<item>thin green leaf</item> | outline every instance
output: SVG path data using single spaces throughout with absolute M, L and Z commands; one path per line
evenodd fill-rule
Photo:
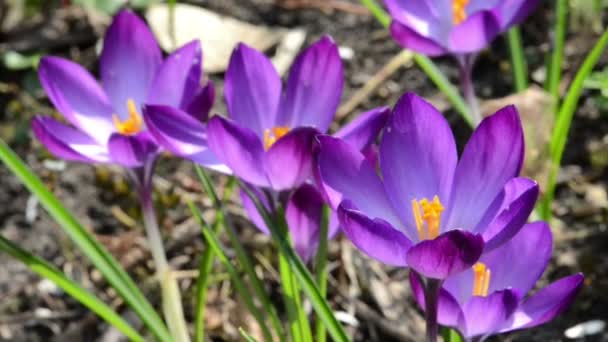
M 549 64 L 547 77 L 545 85 L 545 89 L 552 95 L 555 100 L 555 108 L 559 108 L 559 86 L 561 79 L 561 72 L 566 32 L 567 20 L 568 0 L 557 0 L 556 13 L 555 33 L 551 58 Z
M 297 298 L 299 295 L 296 282 L 291 271 L 288 263 L 282 254 L 279 255 L 279 266 L 281 281 L 281 285 L 284 303 L 287 313 L 291 335 L 292 342 L 305 342 L 306 338 L 302 327 L 299 320 L 299 311 L 301 308 L 297 303 Z
M 327 205 L 324 205 L 320 224 L 319 243 L 315 260 L 315 279 L 321 296 L 325 299 L 327 294 L 327 281 L 328 273 L 327 269 L 328 247 L 328 232 L 330 209 Z M 315 330 L 316 342 L 325 342 L 327 338 L 326 330 L 323 322 L 319 319 L 316 320 Z
M 508 31 L 507 36 L 509 45 L 514 82 L 514 88 L 516 92 L 520 92 L 526 89 L 528 85 L 528 78 L 527 65 L 524 54 L 520 31 L 519 27 L 515 26 Z
M 540 214 L 543 219 L 548 220 L 551 218 L 551 203 L 553 199 L 555 190 L 555 184 L 572 121 L 582 92 L 584 87 L 584 82 L 592 71 L 604 51 L 608 45 L 608 30 L 606 30 L 586 57 L 583 63 L 577 72 L 573 81 L 569 88 L 557 117 L 550 142 L 550 154 L 552 165 L 547 186 L 547 190 L 540 206 Z
M 256 342 L 258 341 L 249 334 L 241 328 L 240 328 L 238 329 L 240 334 L 245 340 L 245 341 L 250 342 Z
M 460 94 L 457 87 L 452 84 L 448 80 L 434 63 L 427 57 L 419 54 L 418 54 L 414 54 L 414 60 L 417 64 L 427 75 L 434 83 L 437 87 L 448 99 L 454 108 L 471 127 L 474 127 L 474 121 L 471 116 L 469 109 L 465 101 Z M 390 16 L 379 6 L 375 0 L 359 0 L 374 16 L 384 27 L 388 28 L 391 20 Z
M 235 229 L 231 222 L 230 217 L 226 215 L 222 202 L 219 198 L 209 177 L 202 168 L 195 166 L 196 172 L 206 192 L 210 198 L 214 207 L 217 212 L 221 212 L 223 216 L 225 230 L 238 259 L 239 263 L 244 270 L 250 280 L 256 295 L 260 301 L 265 312 L 269 316 L 270 322 L 282 342 L 285 337 L 285 332 L 281 324 L 278 314 L 254 268 L 251 259 L 245 250 Z M 232 188 L 227 188 L 228 192 L 224 194 L 225 198 L 232 193 Z M 236 181 L 232 184 L 236 184 Z
M 329 333 L 336 342 L 345 342 L 350 340 L 345 331 L 334 315 L 332 310 L 319 291 L 310 273 L 299 257 L 295 252 L 281 231 L 287 231 L 286 227 L 276 227 L 269 214 L 259 200 L 251 190 L 242 185 L 241 188 L 245 190 L 270 230 L 273 238 L 277 243 L 280 253 L 285 256 L 298 280 L 302 289 L 306 294 L 310 300 L 318 316 L 324 323 Z
M 198 208 L 194 204 L 189 203 L 190 210 L 198 223 L 201 227 L 202 232 L 208 244 L 224 267 L 230 275 L 233 283 L 241 299 L 245 304 L 258 323 L 266 341 L 272 341 L 272 335 L 265 322 L 262 314 L 255 304 L 254 304 L 252 295 L 241 279 L 241 276 L 231 263 L 228 257 L 224 254 L 223 250 L 225 249 L 221 244 L 214 233 L 205 222 Z
M 442 329 L 442 335 L 444 342 L 462 342 L 462 338 L 458 332 L 455 330 L 447 327 Z
M 143 337 L 107 305 L 77 283 L 67 277 L 60 271 L 52 265 L 14 244 L 0 235 L 0 250 L 5 252 L 25 264 L 29 269 L 43 277 L 50 280 L 79 302 L 120 331 L 132 341 L 144 341 Z
M 204 342 L 204 323 L 206 304 L 207 293 L 214 257 L 213 252 L 211 248 L 206 248 L 204 251 L 199 264 L 199 276 L 197 279 L 195 289 L 195 342 Z M 220 232 L 221 228 L 225 225 L 223 211 L 219 210 L 216 213 L 217 216 L 214 225 L 214 231 L 217 236 Z M 223 196 L 224 200 L 230 198 L 237 182 L 234 177 L 230 177 L 225 189 Z M 213 196 L 217 196 L 214 192 Z
M 89 233 L 49 190 L 44 184 L 9 147 L 4 141 L 0 138 L 0 158 L 5 164 L 38 199 L 42 205 L 82 252 L 102 274 L 108 282 L 142 320 L 151 332 L 161 341 L 170 341 L 171 337 L 166 326 L 160 317 L 126 272 L 109 252 Z

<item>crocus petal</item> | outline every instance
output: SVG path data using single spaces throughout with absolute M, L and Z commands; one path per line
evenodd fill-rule
M 449 193 L 452 183 L 457 162 L 457 154 L 455 142 L 447 120 L 429 103 L 412 93 L 406 93 L 398 102 L 395 107 L 384 132 L 380 147 L 380 163 L 386 192 L 393 204 L 396 212 L 400 213 L 402 219 L 405 223 L 410 238 L 414 239 L 417 235 L 412 209 L 412 200 L 431 199 L 436 195 L 445 204 L 449 199 Z
M 525 19 L 537 8 L 541 1 L 539 0 L 506 0 L 498 2 L 500 3 L 496 10 L 499 15 L 501 19 L 501 30 L 504 31 L 514 25 L 518 25 L 520 23 Z
M 162 105 L 148 105 L 144 107 L 144 119 L 149 132 L 161 146 L 174 154 L 188 159 L 198 164 L 226 173 L 230 173 L 230 171 L 215 155 L 208 147 L 206 126 L 188 114 L 176 108 Z
M 147 97 L 146 104 L 153 104 L 166 105 L 178 108 L 185 108 L 185 105 L 191 101 L 191 99 L 200 86 L 201 75 L 202 71 L 201 66 L 202 61 L 201 48 L 199 40 L 195 40 L 178 49 L 166 58 L 158 70 L 150 87 Z
M 447 291 L 441 287 L 438 299 L 437 318 L 439 323 L 444 326 L 457 327 L 459 319 L 463 314 L 459 304 L 455 298 Z M 414 272 L 410 272 L 409 278 L 413 294 L 416 301 L 422 310 L 426 311 L 426 308 L 424 292 L 424 285 L 419 275 Z
M 232 121 L 216 115 L 210 119 L 207 128 L 207 139 L 209 147 L 222 163 L 231 169 L 233 173 L 247 182 L 257 186 L 269 186 L 264 170 L 265 158 L 264 150 L 260 139 L 254 132 L 247 128 L 240 127 Z
M 447 223 L 446 227 L 462 227 L 466 229 L 474 229 L 482 218 L 492 202 L 501 191 L 507 182 L 518 175 L 522 165 L 524 150 L 523 132 L 517 111 L 514 106 L 508 106 L 482 121 L 466 145 L 463 154 L 455 172 L 454 181 L 451 197 L 446 213 Z
M 377 217 L 387 221 L 395 228 L 402 229 L 402 225 L 396 213 L 393 212 L 391 204 L 384 190 L 383 185 L 374 168 L 359 151 L 344 141 L 328 136 L 318 136 L 319 146 L 318 162 L 320 178 L 323 191 L 328 192 L 327 197 L 332 207 L 336 208 L 343 199 L 347 199 L 366 215 L 370 217 Z
M 409 27 L 393 19 L 390 26 L 390 31 L 392 36 L 401 46 L 432 57 L 442 55 L 447 53 L 446 48 L 439 43 L 430 38 L 425 37 Z
M 321 132 L 326 132 L 334 116 L 341 97 L 343 85 L 343 68 L 336 44 L 329 36 L 325 36 L 301 53 L 295 61 L 290 71 L 286 86 L 286 90 L 281 102 L 276 125 L 289 127 L 308 126 L 317 128 Z
M 370 257 L 388 265 L 405 267 L 407 266 L 406 255 L 412 243 L 403 233 L 397 230 L 384 220 L 377 218 L 373 220 L 366 216 L 355 208 L 352 202 L 347 200 L 342 202 L 338 208 L 338 215 L 342 229 L 347 237 L 352 241 L 355 246 Z
M 513 323 L 503 331 L 510 331 L 518 329 L 534 327 L 548 322 L 560 314 L 568 308 L 580 290 L 583 284 L 584 276 L 581 273 L 563 278 L 542 289 L 522 303 L 515 313 Z
M 350 122 L 334 134 L 334 137 L 341 139 L 360 151 L 364 150 L 372 144 L 377 138 L 379 134 L 384 127 L 390 115 L 390 109 L 387 107 L 380 107 L 360 114 L 357 118 Z
M 80 65 L 58 57 L 43 57 L 39 65 L 39 76 L 41 84 L 50 100 L 60 113 L 72 124 L 88 134 L 100 144 L 105 144 L 108 138 L 115 130 L 111 117 L 113 109 L 105 93 L 96 80 Z
M 317 130 L 311 127 L 298 127 L 276 141 L 266 153 L 266 163 L 265 168 L 267 176 L 274 190 L 287 190 L 298 186 L 312 176 L 312 154 L 314 139 L 318 132 Z
M 483 226 L 479 227 L 475 231 L 482 234 L 486 242 L 484 252 L 486 253 L 512 238 L 527 221 L 534 207 L 539 194 L 538 184 L 530 179 L 522 178 L 514 178 L 506 184 L 502 192 L 494 202 L 500 202 L 500 208 L 497 215 L 487 227 Z
M 323 199 L 315 187 L 309 184 L 303 184 L 293 193 L 288 201 L 285 211 L 286 220 L 288 225 L 291 238 L 295 249 L 304 262 L 308 262 L 315 254 L 319 244 L 320 224 L 324 202 Z
M 479 296 L 472 297 L 465 305 L 462 309 L 464 314 L 459 321 L 459 329 L 465 337 L 471 337 L 489 335 L 500 330 L 508 321 L 517 307 L 519 300 L 519 296 L 517 292 L 510 289 L 494 292 L 485 297 Z
M 479 258 L 483 250 L 483 241 L 482 236 L 465 231 L 457 230 L 452 230 L 438 236 L 438 237 L 432 240 L 425 240 L 411 247 L 407 254 L 407 264 L 418 273 L 428 278 L 439 279 L 445 279 L 452 275 L 471 267 Z
M 271 235 L 270 231 L 263 218 L 260 214 L 255 205 L 245 190 L 241 188 L 239 192 L 243 208 L 249 219 L 254 225 L 257 228 L 263 233 L 267 235 Z M 262 191 L 258 188 L 254 186 L 249 185 L 245 185 L 249 188 L 256 197 L 260 200 L 262 204 L 268 212 L 272 212 L 268 199 Z
M 105 36 L 103 48 L 100 59 L 100 72 L 102 83 L 113 105 L 114 109 L 121 118 L 127 118 L 127 104 L 129 99 L 133 100 L 139 109 L 147 98 L 147 94 L 153 79 L 162 61 L 161 51 L 151 32 L 143 21 L 133 13 L 126 9 L 116 15 Z
M 419 34 L 443 45 L 447 42 L 447 38 L 452 26 L 452 5 L 451 0 L 424 1 L 385 0 L 385 4 L 391 15 L 395 20 L 419 33 Z
M 453 28 L 449 35 L 448 42 L 449 50 L 454 53 L 460 54 L 464 54 L 477 52 L 485 48 L 500 32 L 500 23 L 499 19 L 493 11 L 478 11 L 467 18 L 461 23 Z
M 215 89 L 214 84 L 210 79 L 207 84 L 203 87 L 199 88 L 190 100 L 191 100 L 185 107 L 185 111 L 192 116 L 198 120 L 202 122 L 206 122 L 209 117 L 209 113 L 213 105 L 215 98 Z
M 236 48 L 231 56 L 225 77 L 224 93 L 230 118 L 243 127 L 248 127 L 261 137 L 265 129 L 272 129 L 275 125 L 275 119 L 279 104 L 282 86 L 279 75 L 269 59 L 260 52 L 241 43 Z
M 106 147 L 100 145 L 93 139 L 84 133 L 73 128 L 65 125 L 50 117 L 37 116 L 33 119 L 32 124 L 33 132 L 38 140 L 56 157 L 71 161 L 90 162 L 107 162 L 109 159 Z
M 136 135 L 124 135 L 117 133 L 112 134 L 108 142 L 108 149 L 112 162 L 113 162 L 128 168 L 134 168 L 142 166 L 153 158 L 158 151 L 158 147 L 151 135 L 147 132 L 142 132 Z

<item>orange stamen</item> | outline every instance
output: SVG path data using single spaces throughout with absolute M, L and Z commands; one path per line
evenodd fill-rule
M 112 115 L 113 122 L 119 133 L 126 135 L 133 135 L 138 133 L 142 130 L 143 126 L 143 121 L 141 115 L 137 111 L 135 103 L 132 99 L 128 99 L 127 103 L 129 118 L 123 121 L 115 114 Z
M 289 128 L 284 126 L 277 126 L 270 129 L 266 129 L 264 132 L 264 146 L 265 150 L 267 150 L 279 139 L 285 135 L 289 132 Z
M 490 280 L 491 276 L 491 272 L 489 268 L 486 267 L 486 265 L 478 261 L 472 268 L 474 273 L 473 292 L 473 296 L 481 296 L 485 297 L 488 293 Z
M 452 5 L 453 21 L 454 25 L 459 25 L 462 21 L 466 20 L 467 16 L 465 9 L 468 4 L 470 0 L 453 0 Z
M 440 217 L 444 209 L 439 200 L 438 196 L 434 196 L 433 201 L 429 201 L 426 197 L 418 202 L 416 199 L 412 200 L 412 208 L 415 221 L 416 227 L 420 240 L 433 239 L 439 235 L 440 231 Z

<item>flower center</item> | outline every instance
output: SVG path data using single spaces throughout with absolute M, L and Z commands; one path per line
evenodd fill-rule
M 265 150 L 267 150 L 279 139 L 285 135 L 289 132 L 289 127 L 283 126 L 276 126 L 272 128 L 264 130 L 264 146 Z
M 419 201 L 415 199 L 412 202 L 412 208 L 417 230 L 420 240 L 433 239 L 439 235 L 440 229 L 440 218 L 444 208 L 440 202 L 438 196 L 434 196 L 432 201 L 429 201 L 426 197 Z
M 113 122 L 119 133 L 126 135 L 133 135 L 139 133 L 142 129 L 143 125 L 143 121 L 141 115 L 137 111 L 135 103 L 132 99 L 128 99 L 127 103 L 129 118 L 123 121 L 115 114 L 112 115 Z
M 484 297 L 487 296 L 488 292 L 491 275 L 490 269 L 483 263 L 477 262 L 472 268 L 474 273 L 473 296 L 480 296 Z
M 465 8 L 468 4 L 470 0 L 453 0 L 452 5 L 453 21 L 454 25 L 458 25 L 459 24 L 467 18 L 467 14 L 466 13 Z

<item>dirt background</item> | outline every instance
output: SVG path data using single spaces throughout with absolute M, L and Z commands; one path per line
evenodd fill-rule
M 575 115 L 560 174 L 554 210 L 555 245 L 551 265 L 539 285 L 579 271 L 586 274 L 585 285 L 573 306 L 561 316 L 543 327 L 492 338 L 497 341 L 562 341 L 567 328 L 583 322 L 608 319 L 608 248 L 606 189 L 608 160 L 608 110 L 601 105 L 598 92 L 585 91 Z M 40 87 L 34 70 L 10 70 L 0 65 L 0 137 L 7 141 L 63 202 L 112 252 L 138 281 L 154 303 L 158 304 L 158 292 L 150 278 L 152 267 L 140 224 L 138 205 L 119 168 L 57 162 L 31 136 L 28 124 L 35 113 L 51 114 L 53 110 Z M 193 2 L 211 10 L 255 24 L 304 28 L 307 32 L 306 45 L 326 33 L 331 34 L 341 47 L 352 51 L 352 58 L 344 60 L 346 81 L 342 99 L 344 104 L 400 51 L 388 34 L 356 1 L 270 0 L 212 0 Z M 346 325 L 357 341 L 414 341 L 422 339 L 423 325 L 419 311 L 412 302 L 407 283 L 407 271 L 385 267 L 363 256 L 343 237 L 331 243 L 329 293 L 333 307 L 348 321 Z M 0 341 L 116 341 L 115 331 L 47 281 L 42 280 L 9 256 L 0 253 Z M 4 166 L 0 166 L 0 234 L 49 261 L 98 295 L 129 319 L 133 316 L 53 221 Z M 164 157 L 159 164 L 155 181 L 160 219 L 172 265 L 182 271 L 181 282 L 188 319 L 192 319 L 193 272 L 204 247 L 200 231 L 188 213 L 185 202 L 192 198 L 213 215 L 189 163 Z M 33 15 L 0 33 L 0 52 L 10 51 L 50 53 L 70 58 L 97 73 L 95 46 L 105 25 L 79 8 L 48 2 L 41 13 Z M 446 111 L 461 146 L 471 132 L 420 69 L 413 65 L 396 69 L 343 120 L 350 120 L 356 113 L 382 105 L 392 105 L 404 91 L 413 91 L 432 100 Z M 257 328 L 238 300 L 225 271 L 217 265 L 209 295 L 207 323 L 213 341 L 239 340 L 237 328 L 241 326 L 255 333 Z M 496 99 L 513 93 L 507 41 L 500 37 L 479 58 L 474 74 L 477 92 L 482 99 Z M 553 10 L 547 5 L 539 10 L 521 27 L 532 84 L 542 85 L 545 57 L 550 45 Z M 268 239 L 260 234 L 246 221 L 235 197 L 230 207 L 243 241 L 254 258 L 269 289 L 280 302 L 275 252 Z M 585 27 L 568 32 L 562 85 L 565 89 L 598 35 Z M 450 58 L 435 59 L 439 67 L 453 82 L 457 82 L 458 71 Z M 218 95 L 213 112 L 225 113 L 222 95 L 222 73 L 210 77 L 217 85 Z M 535 123 L 540 132 L 549 132 L 552 120 L 541 116 Z M 590 341 L 608 341 L 606 331 L 579 340 Z M 533 101 L 527 108 L 546 109 L 546 105 Z M 606 52 L 597 68 L 602 70 L 608 63 Z M 526 101 L 532 97 L 518 96 L 515 101 Z M 220 186 L 226 179 L 216 177 Z

